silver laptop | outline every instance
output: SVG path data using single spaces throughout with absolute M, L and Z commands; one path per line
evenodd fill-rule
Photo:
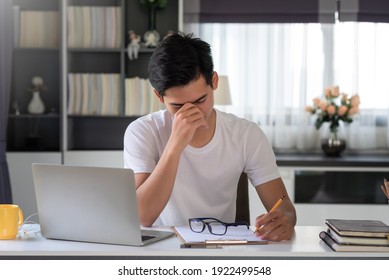
M 142 246 L 175 235 L 171 232 L 141 229 L 139 222 L 134 174 L 131 169 L 95 167 L 88 167 L 42 164 L 33 164 L 32 169 L 36 195 L 38 212 L 42 235 L 47 238 L 55 239 L 114 244 L 138 246 Z

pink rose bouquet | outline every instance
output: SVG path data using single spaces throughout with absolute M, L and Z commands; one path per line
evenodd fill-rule
M 315 122 L 315 126 L 318 130 L 324 122 L 330 122 L 330 130 L 336 135 L 339 126 L 339 122 L 342 121 L 346 123 L 350 123 L 353 121 L 352 116 L 359 112 L 360 99 L 358 94 L 348 97 L 350 96 L 346 93 L 340 93 L 338 85 L 333 87 L 327 87 L 324 91 L 324 98 L 313 98 L 313 106 L 306 106 L 306 111 L 312 114 L 316 114 L 317 118 Z

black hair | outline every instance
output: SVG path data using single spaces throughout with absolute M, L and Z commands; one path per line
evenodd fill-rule
M 148 70 L 150 83 L 161 96 L 164 96 L 166 90 L 173 87 L 186 85 L 193 81 L 197 80 L 200 76 L 204 77 L 207 84 L 212 86 L 213 67 L 213 63 L 210 45 L 198 38 L 194 38 L 193 34 L 175 33 L 161 41 L 150 58 Z

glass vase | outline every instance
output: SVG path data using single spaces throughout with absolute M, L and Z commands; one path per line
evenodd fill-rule
M 334 128 L 336 129 L 331 129 L 331 131 L 328 138 L 323 139 L 321 145 L 321 147 L 326 156 L 335 157 L 339 157 L 346 147 L 346 142 L 343 138 L 339 137 L 338 130 L 338 128 Z

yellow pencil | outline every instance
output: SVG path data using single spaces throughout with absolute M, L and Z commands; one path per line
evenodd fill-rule
M 272 212 L 277 209 L 282 202 L 285 197 L 285 195 L 283 195 L 275 204 L 269 212 Z
M 269 212 L 269 213 L 275 211 L 279 206 L 281 204 L 285 197 L 285 195 L 283 195 L 283 196 L 278 199 L 278 200 L 274 205 Z M 256 228 L 255 232 L 259 231 L 260 228 Z

